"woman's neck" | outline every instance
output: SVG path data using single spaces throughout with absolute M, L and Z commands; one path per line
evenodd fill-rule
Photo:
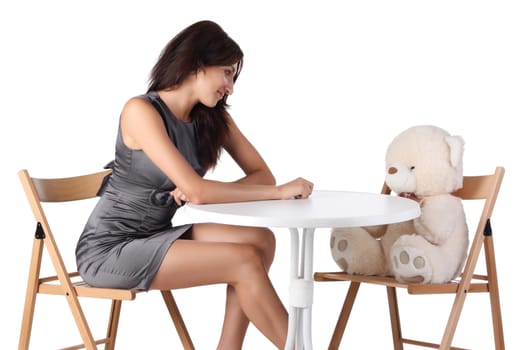
M 179 120 L 186 122 L 191 122 L 190 113 L 195 104 L 197 103 L 193 97 L 193 95 L 188 89 L 182 87 L 174 88 L 173 89 L 157 91 L 159 95 L 174 116 Z

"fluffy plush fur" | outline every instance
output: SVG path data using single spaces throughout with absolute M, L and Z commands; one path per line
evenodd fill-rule
M 341 269 L 352 274 L 395 276 L 398 281 L 416 283 L 440 283 L 448 281 L 458 276 L 466 258 L 468 245 L 468 232 L 465 215 L 461 200 L 450 193 L 462 187 L 463 172 L 462 165 L 464 142 L 460 136 L 452 136 L 441 128 L 430 125 L 420 125 L 408 129 L 397 135 L 388 147 L 386 155 L 386 183 L 394 193 L 417 200 L 421 207 L 421 215 L 416 219 L 402 223 L 378 226 L 349 228 L 333 228 L 331 235 L 331 249 L 333 258 Z

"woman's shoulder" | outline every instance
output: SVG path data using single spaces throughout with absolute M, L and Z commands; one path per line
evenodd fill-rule
M 128 112 L 132 112 L 136 110 L 141 112 L 144 111 L 149 110 L 153 110 L 153 107 L 149 98 L 147 98 L 147 95 L 137 95 L 139 96 L 135 96 L 128 99 L 123 108 L 123 112 L 127 111 Z
M 127 120 L 129 119 L 132 120 L 136 119 L 141 121 L 150 118 L 155 119 L 160 117 L 157 111 L 154 107 L 151 101 L 146 98 L 145 99 L 145 95 L 138 95 L 128 99 L 123 108 L 121 114 L 121 118 Z

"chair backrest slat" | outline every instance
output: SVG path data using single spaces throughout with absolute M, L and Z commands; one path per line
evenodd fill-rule
M 493 192 L 497 193 L 501 184 L 504 173 L 504 168 L 497 166 L 495 174 L 483 176 L 464 176 L 463 181 L 463 187 L 452 194 L 464 200 L 490 199 L 491 195 Z
M 111 173 L 111 170 L 106 170 L 88 175 L 65 178 L 46 179 L 32 178 L 29 174 L 27 170 L 20 170 L 18 174 L 31 207 L 36 221 L 42 224 L 45 232 L 52 235 L 41 203 L 46 202 L 62 202 L 86 199 L 96 197 L 104 178 Z
M 66 178 L 46 179 L 32 178 L 32 181 L 37 192 L 41 202 L 62 202 L 86 199 L 96 197 L 104 178 L 111 173 L 111 170 L 106 170 L 101 172 L 80 176 Z

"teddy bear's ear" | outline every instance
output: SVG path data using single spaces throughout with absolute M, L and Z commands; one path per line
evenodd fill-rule
M 462 165 L 462 161 L 464 149 L 464 141 L 462 137 L 460 136 L 446 136 L 446 141 L 448 145 L 450 148 L 450 161 L 452 166 L 455 167 Z

